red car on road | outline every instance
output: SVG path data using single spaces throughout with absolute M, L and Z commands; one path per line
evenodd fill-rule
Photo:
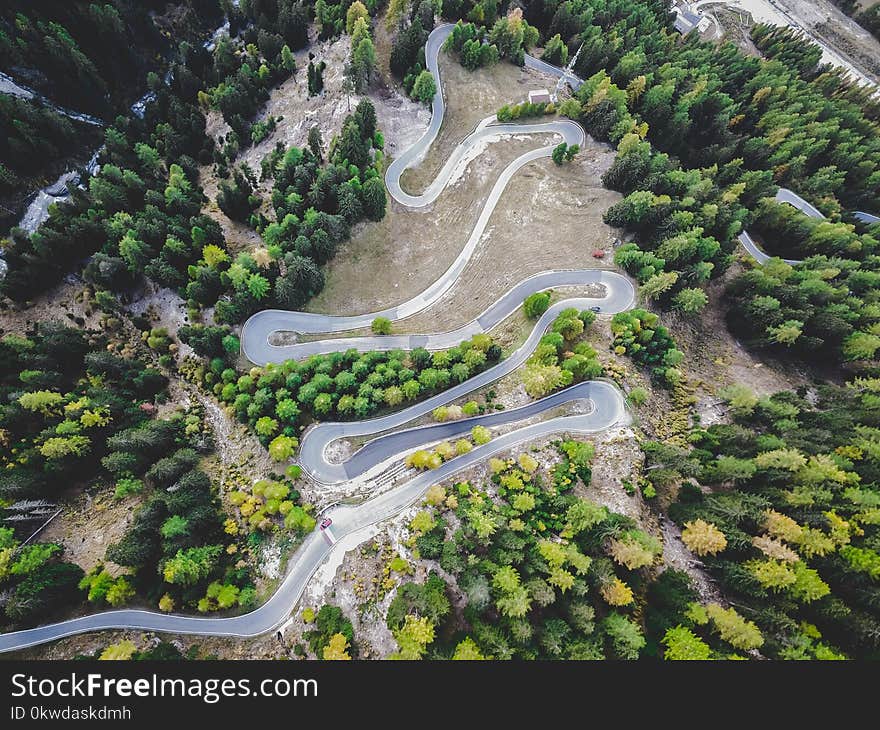
M 320 529 L 323 530 L 331 526 L 332 524 L 332 519 L 328 517 L 326 517 L 321 521 L 320 525 Z

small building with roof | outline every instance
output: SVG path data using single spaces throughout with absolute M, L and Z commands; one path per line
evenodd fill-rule
M 546 89 L 537 89 L 529 91 L 528 98 L 529 103 L 533 104 L 546 103 L 551 103 L 551 97 L 550 92 Z
M 706 31 L 710 24 L 710 20 L 695 13 L 686 8 L 681 8 L 676 6 L 673 9 L 675 13 L 674 28 L 683 35 L 687 35 L 696 28 L 700 32 Z

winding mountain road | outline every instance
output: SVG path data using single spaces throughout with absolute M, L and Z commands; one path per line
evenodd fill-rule
M 314 436 L 308 442 L 309 458 L 301 460 L 309 465 L 310 476 L 325 483 L 342 482 L 357 478 L 382 464 L 391 457 L 446 440 L 467 436 L 477 425 L 487 427 L 515 423 L 577 400 L 589 401 L 592 409 L 590 414 L 603 420 L 610 411 L 595 402 L 596 388 L 593 381 L 585 381 L 514 409 L 497 412 L 493 411 L 485 414 L 449 422 L 441 422 L 393 432 L 376 438 L 367 443 L 343 463 L 330 463 L 326 460 L 327 432 L 309 431 Z M 333 440 L 345 436 L 333 435 Z M 320 424 L 334 426 L 349 424 Z
M 776 201 L 782 203 L 788 203 L 807 215 L 816 218 L 825 218 L 822 214 L 812 205 L 792 191 L 784 188 L 779 188 L 775 196 Z M 739 235 L 738 239 L 745 249 L 761 266 L 773 257 L 763 251 L 751 237 L 748 231 L 743 230 Z M 786 263 L 793 265 L 800 264 L 801 260 L 787 259 L 781 259 Z
M 292 556 L 286 577 L 274 594 L 259 608 L 244 615 L 226 618 L 209 618 L 166 614 L 141 610 L 117 610 L 93 614 L 53 624 L 0 635 L 0 652 L 16 650 L 85 632 L 115 629 L 127 629 L 184 634 L 253 637 L 271 631 L 286 621 L 314 572 L 327 558 L 342 538 L 396 515 L 421 497 L 430 486 L 520 443 L 555 433 L 589 434 L 624 422 L 628 419 L 620 392 L 608 383 L 593 381 L 591 385 L 590 399 L 599 399 L 608 406 L 586 415 L 566 416 L 530 425 L 502 435 L 464 455 L 456 457 L 432 471 L 423 472 L 402 486 L 372 498 L 359 505 L 340 505 L 332 509 L 334 545 L 329 545 L 318 531 L 311 532 Z
M 252 362 L 259 365 L 335 349 L 360 346 L 364 349 L 376 349 L 364 340 L 352 344 L 342 341 L 323 346 L 313 343 L 282 347 L 272 346 L 269 341 L 273 332 L 293 332 L 303 334 L 332 333 L 368 327 L 375 318 L 382 317 L 395 321 L 409 317 L 434 304 L 453 287 L 475 252 L 501 196 L 514 174 L 530 162 L 551 156 L 554 144 L 525 152 L 505 167 L 494 184 L 464 247 L 448 269 L 424 291 L 404 303 L 376 312 L 344 316 L 282 310 L 264 310 L 253 315 L 245 322 L 241 335 L 242 353 Z M 420 138 L 389 165 L 385 177 L 388 192 L 397 202 L 411 209 L 423 208 L 434 202 L 473 148 L 481 146 L 485 141 L 507 135 L 555 134 L 568 144 L 584 145 L 585 134 L 581 126 L 567 119 L 540 123 L 500 124 L 494 115 L 487 117 L 457 146 L 436 177 L 420 195 L 409 194 L 402 189 L 400 179 L 404 171 L 421 160 L 439 133 L 445 112 L 438 62 L 440 49 L 454 26 L 447 24 L 438 27 L 430 34 L 426 47 L 426 65 L 434 76 L 437 90 L 432 103 L 432 117 L 428 128 Z M 503 310 L 509 314 L 515 296 L 521 296 L 516 306 L 530 293 L 554 286 L 585 283 L 593 273 L 545 272 L 522 282 L 489 309 L 493 316 Z M 616 288 L 624 287 L 625 277 L 612 274 L 605 283 Z M 386 339 L 383 346 L 413 348 L 421 345 L 408 345 L 410 338 L 395 344 Z M 436 347 L 445 347 L 442 339 L 435 339 Z M 488 322 L 485 312 L 479 319 Z M 618 295 L 608 290 L 612 300 Z
M 250 318 L 242 331 L 242 351 L 257 365 L 344 348 L 373 349 L 427 347 L 444 348 L 500 322 L 516 308 L 527 294 L 551 287 L 600 283 L 607 289 L 603 298 L 574 298 L 556 303 L 540 318 L 526 342 L 503 361 L 451 389 L 397 413 L 364 422 L 320 424 L 310 429 L 302 439 L 300 460 L 305 469 L 320 482 L 331 483 L 359 477 L 387 460 L 423 445 L 465 434 L 475 425 L 498 426 L 522 421 L 567 403 L 588 400 L 592 407 L 589 412 L 541 421 L 512 430 L 399 486 L 356 505 L 339 505 L 331 509 L 335 542 L 330 545 L 317 530 L 310 533 L 292 556 L 286 577 L 273 595 L 256 610 L 236 617 L 216 618 L 174 615 L 142 610 L 116 610 L 88 615 L 49 625 L 0 635 L 0 652 L 15 650 L 90 631 L 121 629 L 252 638 L 284 624 L 314 572 L 336 548 L 338 541 L 398 514 L 419 499 L 430 486 L 518 444 L 556 433 L 590 434 L 630 421 L 621 392 L 610 383 L 595 380 L 578 384 L 522 407 L 447 423 L 430 424 L 400 431 L 391 431 L 466 393 L 486 385 L 516 369 L 531 354 L 550 321 L 564 308 L 600 305 L 606 313 L 621 311 L 635 304 L 635 289 L 626 277 L 607 271 L 543 272 L 517 284 L 471 323 L 448 333 L 391 337 L 342 338 L 277 347 L 268 344 L 273 332 L 324 333 L 341 332 L 369 325 L 377 315 L 396 320 L 412 315 L 437 301 L 453 285 L 472 254 L 509 179 L 522 165 L 548 155 L 553 147 L 542 147 L 519 157 L 501 173 L 463 251 L 443 276 L 423 293 L 397 307 L 366 315 L 338 316 L 268 310 Z M 444 111 L 437 55 L 452 26 L 437 27 L 430 36 L 426 48 L 427 65 L 437 84 L 431 123 L 425 134 L 390 166 L 385 181 L 394 200 L 414 209 L 427 206 L 437 198 L 471 147 L 491 136 L 510 134 L 555 133 L 570 144 L 583 142 L 583 131 L 572 122 L 558 121 L 538 124 L 502 125 L 487 117 L 459 146 L 422 195 L 410 195 L 400 188 L 400 174 L 422 158 L 439 133 Z M 384 433 L 368 442 L 344 463 L 334 465 L 325 459 L 328 445 L 339 438 L 370 436 Z M 575 76 L 528 55 L 526 66 L 566 79 L 575 89 L 583 82 Z M 814 218 L 822 214 L 790 191 L 780 190 L 776 199 L 793 204 Z M 744 232 L 739 239 L 760 264 L 769 259 Z M 854 216 L 868 223 L 880 220 L 865 212 Z
M 347 331 L 368 327 L 376 317 L 384 317 L 394 322 L 411 316 L 434 304 L 453 287 L 476 250 L 500 198 L 513 175 L 526 164 L 551 155 L 551 145 L 526 152 L 508 165 L 500 174 L 463 249 L 442 276 L 421 293 L 401 304 L 376 312 L 353 315 L 332 315 L 295 311 L 268 309 L 254 314 L 244 324 L 241 337 L 242 352 L 251 362 L 261 365 L 352 348 L 366 350 L 425 347 L 429 349 L 442 349 L 454 346 L 463 339 L 492 328 L 512 312 L 531 293 L 554 287 L 603 283 L 607 297 L 594 303 L 601 305 L 604 312 L 613 313 L 629 307 L 632 286 L 627 278 L 619 274 L 594 270 L 541 272 L 520 282 L 472 322 L 450 332 L 432 335 L 408 335 L 340 338 L 275 346 L 271 342 L 276 333 L 321 334 Z M 426 207 L 437 199 L 471 149 L 501 135 L 556 134 L 569 144 L 583 144 L 586 136 L 580 126 L 566 119 L 540 123 L 499 124 L 494 115 L 484 118 L 455 149 L 437 176 L 421 194 L 409 194 L 402 189 L 400 179 L 406 169 L 419 163 L 439 134 L 445 113 L 439 65 L 439 52 L 454 26 L 444 23 L 433 30 L 426 44 L 426 66 L 435 79 L 437 90 L 433 99 L 431 122 L 422 136 L 389 165 L 385 177 L 388 192 L 400 204 L 413 209 Z M 526 54 L 525 66 L 564 79 L 576 90 L 583 82 L 570 72 Z M 818 209 L 789 189 L 778 188 L 776 201 L 790 204 L 812 218 L 825 218 Z M 761 249 L 746 230 L 737 237 L 743 246 L 762 266 L 772 257 Z M 866 212 L 855 212 L 853 216 L 867 223 L 879 222 L 880 218 Z M 783 259 L 787 263 L 797 265 L 801 260 Z
M 564 271 L 539 273 L 512 288 L 474 321 L 452 332 L 430 335 L 409 335 L 402 339 L 376 337 L 329 340 L 333 344 L 299 343 L 288 348 L 275 348 L 267 343 L 273 331 L 290 330 L 301 333 L 334 333 L 369 325 L 376 316 L 400 319 L 420 311 L 437 300 L 454 284 L 477 244 L 503 190 L 514 173 L 530 161 L 551 155 L 551 146 L 527 152 L 505 168 L 491 192 L 466 247 L 443 277 L 416 298 L 385 312 L 345 317 L 267 310 L 249 319 L 242 332 L 242 351 L 249 359 L 260 364 L 308 354 L 310 348 L 331 348 L 444 347 L 497 324 L 518 307 L 527 294 L 554 286 L 603 284 L 605 297 L 575 298 L 555 303 L 541 316 L 526 342 L 505 360 L 447 391 L 399 412 L 364 422 L 319 424 L 303 437 L 300 460 L 309 473 L 326 482 L 348 479 L 413 448 L 465 433 L 478 424 L 496 426 L 522 421 L 567 403 L 587 400 L 591 405 L 589 412 L 540 421 L 512 430 L 399 486 L 356 505 L 337 505 L 331 509 L 335 541 L 330 545 L 317 530 L 309 534 L 291 558 L 287 575 L 274 594 L 259 608 L 244 615 L 225 618 L 194 617 L 131 609 L 102 612 L 30 629 L 0 635 L 0 652 L 15 650 L 90 631 L 128 629 L 202 635 L 249 637 L 267 633 L 285 622 L 316 569 L 326 560 L 340 539 L 394 516 L 420 498 L 428 487 L 517 444 L 558 433 L 589 434 L 630 421 L 623 398 L 616 386 L 599 380 L 581 383 L 522 407 L 450 423 L 428 425 L 383 435 L 369 442 L 344 464 L 329 464 L 324 456 L 329 443 L 340 438 L 378 434 L 401 426 L 462 395 L 490 383 L 517 368 L 535 348 L 547 326 L 562 308 L 600 306 L 608 313 L 621 311 L 635 304 L 635 288 L 623 275 L 605 271 Z M 436 199 L 471 147 L 494 135 L 554 133 L 570 144 L 582 144 L 585 135 L 579 125 L 563 120 L 540 124 L 500 125 L 488 117 L 465 139 L 428 188 L 420 195 L 411 195 L 400 189 L 399 178 L 404 169 L 420 160 L 440 129 L 444 108 L 436 56 L 452 26 L 441 26 L 428 37 L 427 60 L 438 86 L 431 125 L 423 137 L 390 166 L 386 180 L 391 195 L 408 208 L 422 208 Z
M 475 319 L 451 331 L 432 334 L 413 334 L 333 338 L 285 345 L 272 344 L 273 337 L 282 332 L 326 332 L 353 318 L 321 315 L 317 317 L 305 313 L 282 310 L 264 310 L 252 316 L 246 323 L 242 332 L 242 351 L 251 362 L 262 366 L 270 362 L 279 363 L 289 359 L 300 359 L 313 355 L 355 349 L 362 351 L 399 349 L 410 350 L 420 347 L 430 350 L 448 349 L 477 334 L 487 332 L 520 308 L 524 298 L 535 292 L 544 291 L 555 287 L 601 285 L 605 291 L 604 296 L 585 298 L 584 306 L 599 306 L 602 313 L 613 314 L 631 308 L 635 300 L 635 288 L 630 280 L 617 272 L 597 269 L 542 272 L 522 280 L 506 292 Z M 369 314 L 359 326 L 367 327 L 376 315 Z
M 465 433 L 475 425 L 497 425 L 527 418 L 570 400 L 584 397 L 594 392 L 589 387 L 569 389 L 514 410 L 448 423 L 432 424 L 380 437 L 368 443 L 344 463 L 330 463 L 326 457 L 327 448 L 334 441 L 344 438 L 364 437 L 396 429 L 459 397 L 486 386 L 512 372 L 525 362 L 537 346 L 547 328 L 563 309 L 571 307 L 584 309 L 595 300 L 583 298 L 572 298 L 555 303 L 540 317 L 526 341 L 516 351 L 496 365 L 434 396 L 402 410 L 374 419 L 349 422 L 324 422 L 311 427 L 302 437 L 300 447 L 300 464 L 315 479 L 324 483 L 335 483 L 355 478 L 393 457 L 405 453 L 415 447 Z M 598 412 L 611 405 L 606 396 L 601 402 L 592 401 L 594 407 Z M 630 307 L 635 303 L 634 297 L 630 301 Z
M 775 196 L 777 202 L 791 205 L 809 217 L 817 219 L 823 219 L 827 218 L 819 210 L 792 190 L 785 188 L 779 188 Z M 739 241 L 748 252 L 761 266 L 773 257 L 764 252 L 755 242 L 747 231 L 742 231 L 738 237 Z M 852 214 L 857 220 L 869 224 L 880 223 L 880 217 L 861 211 L 856 211 Z M 786 263 L 793 265 L 801 264 L 803 260 L 787 259 L 781 259 Z

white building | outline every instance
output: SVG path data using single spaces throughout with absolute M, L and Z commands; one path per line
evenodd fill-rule
M 528 101 L 533 104 L 546 103 L 550 103 L 551 99 L 550 92 L 546 89 L 529 90 Z
M 710 26 L 711 22 L 708 18 L 700 16 L 686 8 L 680 8 L 674 5 L 673 10 L 676 15 L 674 26 L 682 35 L 686 35 L 696 28 L 699 32 L 704 32 Z

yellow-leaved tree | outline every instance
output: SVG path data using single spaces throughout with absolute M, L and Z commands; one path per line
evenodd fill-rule
M 724 550 L 728 544 L 723 532 L 715 524 L 699 519 L 685 523 L 685 528 L 682 532 L 682 540 L 689 550 L 699 556 L 714 555 Z
M 454 660 L 484 660 L 488 658 L 483 655 L 478 645 L 469 637 L 467 637 L 459 643 L 456 648 L 452 658 Z
M 326 660 L 351 660 L 351 656 L 348 653 L 349 643 L 346 637 L 342 633 L 337 633 L 330 637 L 329 643 L 323 650 L 323 658 Z
M 616 578 L 606 583 L 601 587 L 600 592 L 603 598 L 609 605 L 616 606 L 623 606 L 631 604 L 634 600 L 634 596 L 631 588 L 618 578 Z
M 416 660 L 421 658 L 425 652 L 428 645 L 433 642 L 435 635 L 434 626 L 429 618 L 407 614 L 404 625 L 393 634 L 400 648 L 399 652 L 390 655 L 390 659 Z
M 106 647 L 99 657 L 100 660 L 129 660 L 137 649 L 134 643 L 129 640 L 124 640 L 116 644 L 112 644 Z

